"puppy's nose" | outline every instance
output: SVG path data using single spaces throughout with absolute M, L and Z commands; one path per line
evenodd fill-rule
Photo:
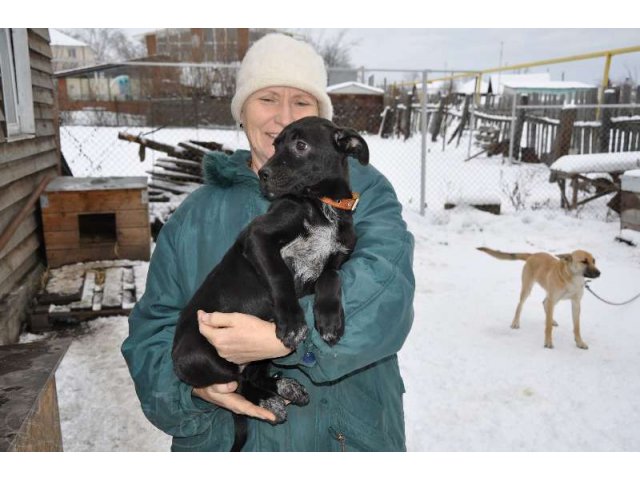
M 268 180 L 271 174 L 271 172 L 269 168 L 262 167 L 258 172 L 258 173 L 260 180 L 264 182 Z

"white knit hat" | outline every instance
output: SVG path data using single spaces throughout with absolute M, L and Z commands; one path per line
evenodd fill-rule
M 237 76 L 236 89 L 231 105 L 232 115 L 237 122 L 241 124 L 241 111 L 245 101 L 251 94 L 263 88 L 275 86 L 285 86 L 297 88 L 311 94 L 317 99 L 319 106 L 319 116 L 331 120 L 333 115 L 333 109 L 331 101 L 326 91 L 327 85 L 327 74 L 322 57 L 308 43 L 294 39 L 284 34 L 273 33 L 266 35 L 252 45 L 247 52 L 242 62 Z

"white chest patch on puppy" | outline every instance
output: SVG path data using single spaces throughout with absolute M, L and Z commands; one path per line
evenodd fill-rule
M 338 230 L 337 215 L 330 206 L 322 209 L 329 223 L 313 226 L 305 222 L 305 232 L 283 247 L 280 252 L 282 257 L 293 273 L 296 281 L 304 283 L 316 280 L 322 272 L 330 256 L 338 252 L 348 253 L 347 248 L 337 242 L 337 234 Z

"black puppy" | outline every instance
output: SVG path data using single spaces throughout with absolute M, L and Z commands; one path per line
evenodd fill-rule
M 307 327 L 297 298 L 315 292 L 314 312 L 316 329 L 328 344 L 335 345 L 344 333 L 344 313 L 342 307 L 340 278 L 337 271 L 353 250 L 356 240 L 352 217 L 358 195 L 351 193 L 347 157 L 354 156 L 363 164 L 368 164 L 369 152 L 364 139 L 353 130 L 338 127 L 329 121 L 318 117 L 306 117 L 287 126 L 274 141 L 275 153 L 259 171 L 260 187 L 263 195 L 273 200 L 267 213 L 256 218 L 242 231 L 234 244 L 208 276 L 182 312 L 175 333 L 172 355 L 177 376 L 186 383 L 195 387 L 202 387 L 217 383 L 239 382 L 239 392 L 249 400 L 273 412 L 280 423 L 286 419 L 286 400 L 298 405 L 305 405 L 309 400 L 306 390 L 296 380 L 270 376 L 270 361 L 253 362 L 243 368 L 221 358 L 214 347 L 199 333 L 197 311 L 247 313 L 276 323 L 276 336 L 290 349 L 295 349 L 307 334 Z M 232 451 L 241 449 L 246 439 L 246 417 L 235 415 L 236 437 Z

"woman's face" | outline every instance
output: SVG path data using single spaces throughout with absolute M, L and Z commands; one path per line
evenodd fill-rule
M 274 153 L 273 142 L 282 129 L 291 123 L 301 118 L 311 116 L 317 116 L 319 112 L 318 102 L 313 96 L 300 89 L 289 87 L 274 86 L 258 90 L 248 97 L 243 106 L 241 117 L 242 123 L 250 144 L 252 161 L 252 168 L 256 173 Z

